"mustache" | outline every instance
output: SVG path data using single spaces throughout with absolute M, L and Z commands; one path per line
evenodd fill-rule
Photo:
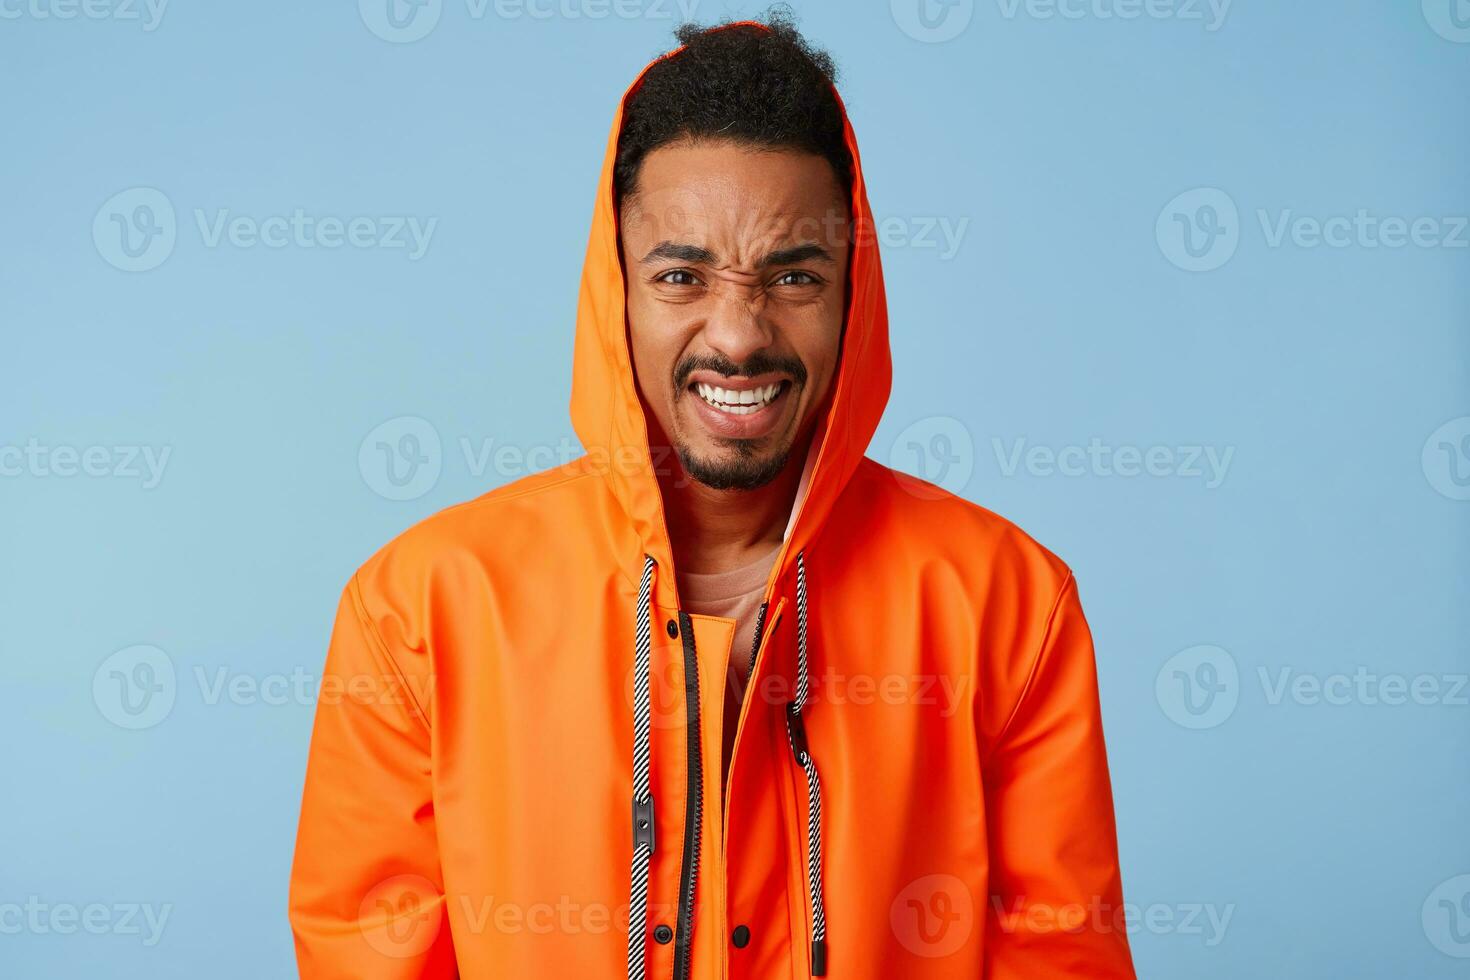
M 674 386 L 677 391 L 687 386 L 690 375 L 697 370 L 708 370 L 726 377 L 740 376 L 753 377 L 761 374 L 779 373 L 788 375 L 797 386 L 804 385 L 807 379 L 807 371 L 803 363 L 794 356 L 780 356 L 758 351 L 740 365 L 722 354 L 691 355 L 678 362 L 674 371 Z

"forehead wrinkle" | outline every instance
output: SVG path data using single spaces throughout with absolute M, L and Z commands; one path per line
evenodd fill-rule
M 827 262 L 835 262 L 829 250 L 815 240 L 800 234 L 801 229 L 787 225 L 778 230 L 772 229 L 766 233 L 755 235 L 745 241 L 737 242 L 733 248 L 734 256 L 723 268 L 729 268 L 738 261 L 740 268 L 754 274 L 773 266 L 811 260 Z
M 706 208 L 701 211 L 706 218 L 714 218 L 698 235 L 698 239 L 723 241 L 724 248 L 688 241 L 665 239 L 657 243 L 639 260 L 640 264 L 672 261 L 703 265 L 714 271 L 737 276 L 754 277 L 770 267 L 809 261 L 837 264 L 831 249 L 822 243 L 822 236 L 811 237 L 805 226 L 814 223 L 821 225 L 824 217 L 805 213 L 806 209 L 791 201 L 783 201 L 773 208 L 755 208 L 748 205 L 732 208 Z

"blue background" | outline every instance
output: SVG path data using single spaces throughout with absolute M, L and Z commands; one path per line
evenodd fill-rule
M 949 9 L 954 38 L 928 41 L 901 1 L 797 4 L 805 33 L 838 56 L 877 215 L 898 222 L 885 254 L 897 378 L 872 454 L 941 480 L 1017 522 L 1073 565 L 1096 636 L 1128 900 L 1173 925 L 1139 925 L 1131 936 L 1141 977 L 1464 977 L 1470 908 L 1444 919 L 1470 882 L 1470 707 L 1448 694 L 1470 669 L 1470 503 L 1462 499 L 1470 432 L 1470 232 L 1433 247 L 1314 246 L 1267 234 L 1280 217 L 1450 218 L 1470 214 L 1470 39 L 1428 3 L 1236 0 L 1220 24 L 1204 4 L 1121 20 L 1127 0 L 1090 0 L 1075 18 L 988 0 Z M 0 972 L 12 977 L 292 976 L 285 894 L 311 717 L 311 697 L 252 697 L 250 686 L 318 672 L 340 586 L 376 547 L 416 519 L 528 472 L 513 456 L 476 463 L 486 445 L 565 454 L 572 322 L 594 186 L 615 97 L 675 26 L 673 0 L 639 0 L 636 16 L 587 17 L 588 0 L 559 0 L 550 18 L 445 0 L 433 31 L 411 44 L 382 39 L 353 4 L 171 2 L 152 31 L 140 20 L 43 17 L 65 0 L 6 0 L 1 21 L 0 446 L 0 647 L 7 791 L 0 805 L 0 905 L 109 906 L 101 935 L 0 918 Z M 208 244 L 193 215 L 288 216 L 297 207 L 313 217 L 438 218 L 428 250 Z M 1098 439 L 1104 447 L 1207 447 L 1232 454 L 1222 481 L 1191 475 L 1181 452 L 1156 475 L 1007 463 L 1016 444 L 1058 451 Z M 157 188 L 176 211 L 176 243 L 155 269 L 123 272 L 103 202 L 133 187 Z M 171 711 L 140 731 L 119 726 L 104 660 L 140 643 L 163 651 L 175 673 Z M 395 447 L 406 417 L 424 418 L 440 440 L 423 493 L 403 501 L 359 447 L 382 422 Z M 1371 677 L 1435 678 L 1434 704 L 1390 704 L 1355 689 L 1338 705 L 1274 691 L 1283 670 L 1327 682 L 1362 669 Z M 1166 230 L 1182 221 L 1206 236 L 1213 213 L 1165 206 L 1195 187 L 1237 206 L 1206 271 L 1188 272 Z M 64 461 L 16 464 L 26 445 L 106 449 L 108 475 L 70 474 Z M 125 930 L 113 905 L 172 906 L 159 942 Z M 157 486 L 131 472 L 117 446 L 171 453 Z M 707 2 L 694 11 L 705 23 L 759 10 Z M 957 251 L 924 228 L 962 227 Z M 214 683 L 239 677 L 243 693 L 211 698 Z

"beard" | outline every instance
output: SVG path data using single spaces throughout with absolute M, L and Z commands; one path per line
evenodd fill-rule
M 759 440 L 723 440 L 725 446 L 734 451 L 734 458 L 709 459 L 697 455 L 684 444 L 675 447 L 684 470 L 695 481 L 713 490 L 739 490 L 748 491 L 758 489 L 770 483 L 785 469 L 790 453 L 789 446 L 764 455 L 758 455 Z

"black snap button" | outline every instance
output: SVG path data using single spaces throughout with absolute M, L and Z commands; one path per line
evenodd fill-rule
M 654 938 L 660 944 L 667 944 L 673 940 L 673 931 L 667 924 L 661 924 L 656 927 L 654 931 Z
M 678 638 L 678 626 L 675 620 L 671 619 L 667 622 L 666 627 L 667 633 L 670 638 Z
M 744 925 L 739 925 L 733 930 L 731 939 L 734 946 L 742 949 L 748 945 L 751 937 L 750 931 L 748 927 Z

